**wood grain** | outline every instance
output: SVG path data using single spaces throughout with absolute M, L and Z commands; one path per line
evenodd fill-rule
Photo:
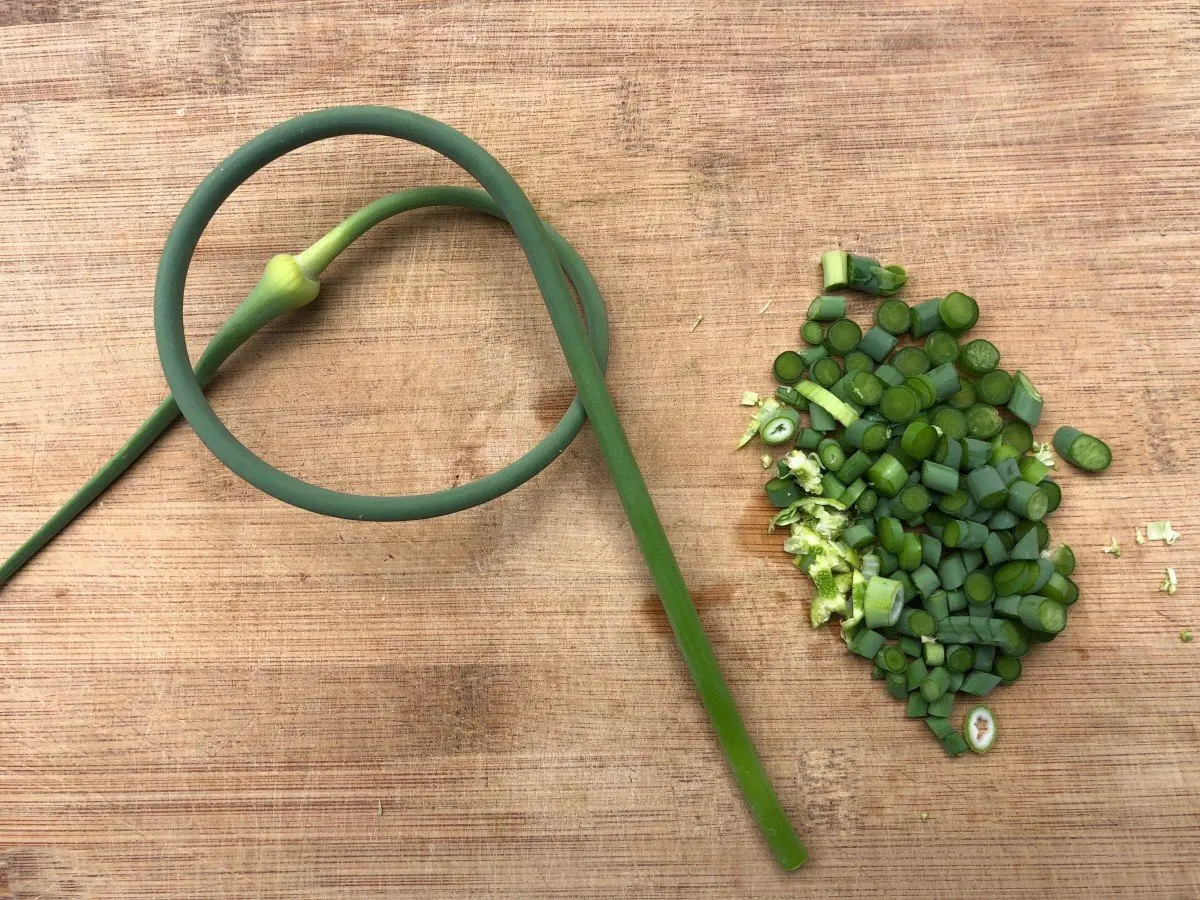
M 153 343 L 150 300 L 158 252 L 175 213 L 209 168 L 262 128 L 307 109 L 349 101 L 391 104 L 445 119 L 488 146 L 591 265 L 612 312 L 611 389 L 727 674 L 782 797 L 813 852 L 801 873 L 778 873 L 740 804 L 690 687 L 590 434 L 536 481 L 486 507 L 423 524 L 351 524 L 294 511 L 238 482 L 182 426 L 0 595 L 0 897 L 766 896 L 956 896 L 979 885 L 994 896 L 1200 896 L 1200 644 L 1182 645 L 1178 630 L 1200 627 L 1198 387 L 1200 20 L 1194 2 L 818 3 L 493 3 L 6 0 L 0 21 L 0 553 L 16 545 L 117 446 L 164 392 Z M 727 452 L 742 425 L 741 389 L 766 385 L 770 358 L 793 343 L 821 250 L 844 245 L 912 266 L 911 299 L 961 287 L 983 300 L 985 333 L 1049 395 L 1043 434 L 1066 422 L 1105 435 L 1118 460 L 1103 479 L 1067 473 L 1054 531 L 1077 548 L 1082 596 L 1065 637 L 1031 657 L 1025 679 L 995 697 L 1002 744 L 986 758 L 951 760 L 889 701 L 832 634 L 805 626 L 807 586 L 764 530 L 756 455 Z M 514 458 L 566 408 L 571 384 L 527 271 L 503 227 L 436 211 L 383 226 L 331 270 L 320 303 L 264 333 L 232 362 L 212 394 L 219 413 L 250 446 L 287 470 L 341 489 L 414 492 L 473 478 Z M 217 216 L 193 265 L 187 323 L 197 346 L 242 297 L 271 253 L 300 248 L 355 207 L 391 190 L 464 177 L 427 153 L 369 138 L 312 146 L 254 178 Z M 1133 547 L 1131 524 L 1170 514 L 1185 537 L 1175 548 Z M 1165 564 L 1180 573 L 1176 597 L 1156 592 Z M 1099 553 L 1111 533 L 1128 547 L 1120 560 Z

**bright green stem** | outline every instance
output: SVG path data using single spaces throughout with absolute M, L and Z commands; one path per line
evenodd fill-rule
M 320 287 L 291 256 L 281 255 L 270 259 L 261 279 L 239 307 L 221 327 L 199 358 L 194 368 L 198 382 L 206 389 L 224 362 L 253 335 L 275 318 L 312 300 Z M 180 412 L 173 398 L 169 394 L 113 456 L 0 566 L 0 586 L 6 583 L 34 556 L 116 481 L 165 431 L 179 417 Z
M 307 249 L 297 254 L 295 258 L 300 267 L 312 278 L 318 278 L 332 261 L 356 240 L 376 225 L 395 215 L 398 208 L 397 195 L 393 194 L 381 198 L 360 209 L 345 219 Z

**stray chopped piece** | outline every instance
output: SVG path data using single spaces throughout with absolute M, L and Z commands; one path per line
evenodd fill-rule
M 1162 540 L 1168 545 L 1172 545 L 1178 541 L 1180 534 L 1172 529 L 1170 521 L 1148 522 L 1146 529 L 1147 540 L 1154 541 Z
M 1160 591 L 1164 592 L 1170 595 L 1176 594 L 1177 588 L 1177 578 L 1175 570 L 1171 567 L 1165 568 L 1165 575 L 1160 587 Z

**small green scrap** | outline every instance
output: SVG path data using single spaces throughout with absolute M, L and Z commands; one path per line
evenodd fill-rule
M 1189 629 L 1185 629 L 1180 632 L 1179 636 L 1182 643 L 1191 643 L 1194 639 L 1193 632 Z
M 1111 555 L 1116 558 L 1119 558 L 1122 554 L 1120 546 L 1117 540 L 1110 535 L 1110 544 L 1103 549 L 1103 553 Z
M 1146 536 L 1149 541 L 1162 541 L 1167 545 L 1174 545 L 1179 539 L 1181 535 L 1172 528 L 1170 521 L 1158 521 L 1148 523 L 1146 527 Z
M 1051 444 L 1047 443 L 1036 443 L 1032 449 L 1033 456 L 1040 462 L 1048 468 L 1056 468 L 1056 458 L 1053 453 Z
M 1177 576 L 1173 567 L 1166 567 L 1164 578 L 1160 586 L 1160 591 L 1172 595 L 1176 594 L 1177 590 Z
M 819 456 L 815 453 L 806 453 L 801 450 L 791 450 L 784 456 L 783 461 L 789 475 L 794 478 L 797 484 L 808 494 L 819 495 L 822 490 L 822 466 Z
M 1140 527 L 1135 529 L 1135 543 L 1138 545 L 1144 545 L 1146 541 L 1145 534 Z

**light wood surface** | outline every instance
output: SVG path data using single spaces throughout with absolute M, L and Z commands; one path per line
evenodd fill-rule
M 124 439 L 164 392 L 150 320 L 157 252 L 181 203 L 220 158 L 270 124 L 319 106 L 368 102 L 409 108 L 452 123 L 490 148 L 592 267 L 612 313 L 611 389 L 717 651 L 771 776 L 813 855 L 800 873 L 780 874 L 742 807 L 691 687 L 590 434 L 534 482 L 488 506 L 425 524 L 352 524 L 295 511 L 247 487 L 180 427 L 0 594 L 0 897 L 783 896 L 1200 896 L 1200 643 L 1182 644 L 1180 628 L 1200 629 L 1200 516 L 1197 512 L 1200 23 L 1194 2 L 482 3 L 4 0 L 0 20 L 0 555 L 12 549 Z M 1003 736 L 987 758 L 947 759 L 829 632 L 806 627 L 808 586 L 765 531 L 757 453 L 730 451 L 744 421 L 739 392 L 767 385 L 771 358 L 794 343 L 822 251 L 840 245 L 911 266 L 913 300 L 962 288 L 983 301 L 982 331 L 1048 395 L 1043 436 L 1067 422 L 1108 438 L 1117 461 L 1102 479 L 1066 472 L 1054 532 L 1077 548 L 1082 595 L 1063 639 L 1033 652 L 1020 683 L 993 696 Z M 411 493 L 474 478 L 516 457 L 563 412 L 571 382 L 521 256 L 503 227 L 465 215 L 431 213 L 384 225 L 330 269 L 320 301 L 247 345 L 212 392 L 217 410 L 248 445 L 289 471 L 346 490 Z M 216 217 L 192 267 L 187 322 L 197 347 L 250 288 L 271 253 L 299 249 L 356 207 L 394 189 L 465 178 L 429 153 L 379 139 L 345 139 L 306 149 L 256 177 Z M 1169 515 L 1184 536 L 1174 548 L 1132 545 L 1132 524 Z M 1179 572 L 1177 596 L 1157 592 L 1166 564 Z M 1127 548 L 1120 560 L 1099 552 L 1112 534 Z

